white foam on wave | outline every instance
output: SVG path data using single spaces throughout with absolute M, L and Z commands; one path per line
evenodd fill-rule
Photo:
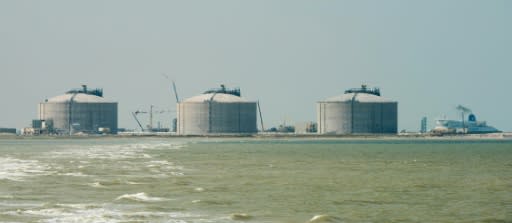
M 148 154 L 143 154 L 144 159 L 145 158 L 149 158 L 147 159 L 152 158 L 152 156 Z
M 96 188 L 106 188 L 106 186 L 105 186 L 99 182 L 96 182 L 88 184 L 88 186 Z
M 47 164 L 43 164 L 36 160 L 25 160 L 8 157 L 0 157 L 0 180 L 5 179 L 15 181 L 23 181 L 27 177 L 46 175 L 50 174 L 50 168 Z
M 15 216 L 27 216 L 31 218 L 37 217 L 41 218 L 37 222 L 51 223 L 64 222 L 69 223 L 96 222 L 116 223 L 119 222 L 163 222 L 182 223 L 191 222 L 186 219 L 195 218 L 199 218 L 200 216 L 179 212 L 157 212 L 141 211 L 135 212 L 131 210 L 124 210 L 117 208 L 112 208 L 107 205 L 89 204 L 57 204 L 50 208 L 10 211 L 1 213 L 1 214 Z
M 174 165 L 173 163 L 166 160 L 153 160 L 148 162 L 150 166 L 170 166 Z
M 54 151 L 47 155 L 54 157 L 59 157 L 66 158 L 70 157 L 75 158 L 102 159 L 110 159 L 114 160 L 117 159 L 121 159 L 142 158 L 149 159 L 153 157 L 143 151 L 158 149 L 176 149 L 185 147 L 184 143 L 177 144 L 167 143 L 137 143 L 135 144 L 127 144 L 105 145 L 97 145 L 85 147 L 82 146 L 78 147 L 74 147 L 63 150 Z
M 120 222 L 120 217 L 119 213 L 104 209 L 105 208 L 81 209 L 75 210 L 67 208 L 47 208 L 49 209 L 28 210 L 16 212 L 17 215 L 28 215 L 44 217 L 37 222 L 55 223 L 60 222 L 78 223 L 85 222 L 96 222 L 115 223 Z
M 171 143 L 167 142 L 154 142 L 156 143 L 152 144 L 152 149 L 156 149 L 169 150 L 169 149 L 174 150 L 182 149 L 186 147 L 188 143 L 182 142 L 175 142 Z
M 15 197 L 11 194 L 0 194 L 0 199 L 11 199 Z
M 88 203 L 72 204 L 59 203 L 54 205 L 57 207 L 61 207 L 77 209 L 91 209 L 100 208 L 103 206 L 101 205 L 92 203 Z
M 198 187 L 193 190 L 199 192 L 204 192 L 205 190 L 205 189 L 201 187 Z
M 146 184 L 148 183 L 135 182 L 131 181 L 127 181 L 124 183 L 131 185 L 141 185 Z
M 166 212 L 132 212 L 134 213 L 129 213 L 123 214 L 127 217 L 131 219 L 137 219 L 158 218 L 164 218 L 169 220 L 165 222 L 187 222 L 189 221 L 180 220 L 176 219 L 169 219 L 169 218 L 183 218 L 198 217 L 196 216 L 191 214 L 175 212 L 174 213 Z
M 153 176 L 160 177 L 168 177 L 168 174 L 175 176 L 183 176 L 184 174 L 183 172 L 179 171 L 185 169 L 183 168 L 185 167 L 176 165 L 172 162 L 170 162 L 166 160 L 153 160 L 146 163 L 146 167 L 150 169 L 148 170 L 155 174 L 157 174 Z
M 30 203 L 25 203 L 17 201 L 1 201 L 0 203 L 0 207 L 14 207 L 19 208 L 36 207 L 40 207 L 44 205 L 45 204 L 40 203 L 36 203 L 34 202 Z
M 89 175 L 84 174 L 80 172 L 72 172 L 68 173 L 59 173 L 58 175 L 64 176 L 68 176 L 83 177 L 88 177 Z
M 307 223 L 341 223 L 342 221 L 340 218 L 328 215 L 321 214 L 323 215 L 316 215 L 310 219 Z
M 237 221 L 244 221 L 249 220 L 253 218 L 251 215 L 244 213 L 234 213 L 230 215 L 230 219 Z
M 147 167 L 156 167 L 167 170 L 182 170 L 185 168 L 182 166 L 176 165 L 172 162 L 170 162 L 166 160 L 153 160 L 148 162 Z
M 114 200 L 123 200 L 123 199 L 135 201 L 144 202 L 156 202 L 163 201 L 167 200 L 167 199 L 156 197 L 151 197 L 146 194 L 147 193 L 142 192 L 141 193 L 129 194 L 125 194 L 118 197 Z
M 175 171 L 169 172 L 163 172 L 158 170 L 152 169 L 151 172 L 153 173 L 152 177 L 157 178 L 167 178 L 170 176 L 168 175 L 177 176 L 183 176 L 186 174 L 182 172 L 173 172 Z

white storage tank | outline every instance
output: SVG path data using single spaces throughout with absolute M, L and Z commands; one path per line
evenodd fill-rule
M 105 129 L 110 133 L 116 134 L 118 127 L 118 115 L 117 113 L 118 103 L 109 101 L 103 98 L 103 91 L 100 89 L 88 90 L 84 84 L 82 89 L 73 90 L 69 91 L 65 94 L 48 99 L 39 104 L 38 112 L 39 116 L 39 120 L 53 121 L 53 126 L 55 133 L 66 134 L 72 134 L 81 132 L 86 133 L 105 133 Z
M 257 133 L 257 102 L 252 102 L 242 98 L 239 89 L 230 90 L 221 85 L 221 89 L 215 89 L 207 91 L 200 95 L 183 100 L 177 104 L 177 134 L 182 135 L 197 135 L 220 134 L 250 134 Z
M 364 85 L 360 88 L 347 90 L 343 95 L 333 97 L 317 102 L 317 108 L 318 134 L 397 134 L 397 112 L 398 102 L 381 97 L 379 88 L 368 88 Z

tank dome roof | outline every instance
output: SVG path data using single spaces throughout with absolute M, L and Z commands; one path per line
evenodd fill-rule
M 69 103 L 73 97 L 73 103 L 112 103 L 112 101 L 109 101 L 102 97 L 101 97 L 94 95 L 82 93 L 77 93 L 75 94 L 69 93 L 61 95 L 57 96 L 56 96 L 47 100 L 46 101 L 46 102 L 51 103 Z
M 320 102 L 349 102 L 353 100 L 358 101 L 356 102 L 371 103 L 388 103 L 395 102 L 395 101 L 388 99 L 384 98 L 384 97 L 372 94 L 364 93 L 345 93 L 345 94 L 328 98 Z
M 241 97 L 232 94 L 218 93 L 205 93 L 207 94 L 203 94 L 186 99 L 181 102 L 196 103 L 200 103 L 210 101 L 226 103 L 227 103 L 248 102 L 250 102 L 249 101 Z
M 354 88 L 346 90 L 343 95 L 336 96 L 328 98 L 320 102 L 346 102 L 355 101 L 365 103 L 391 103 L 396 102 L 389 99 L 383 98 L 379 88 L 369 88 L 366 84 L 362 84 L 360 88 Z

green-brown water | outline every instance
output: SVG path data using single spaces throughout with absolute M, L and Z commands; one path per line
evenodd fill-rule
M 0 222 L 239 222 L 299 223 L 312 222 L 512 222 L 512 141 L 415 141 L 393 140 L 385 141 L 315 140 L 208 139 L 116 138 L 94 139 L 49 139 L 0 140 Z

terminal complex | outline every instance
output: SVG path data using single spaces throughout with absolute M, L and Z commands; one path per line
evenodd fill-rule
M 209 90 L 200 95 L 177 102 L 177 112 L 172 131 L 179 135 L 216 135 L 220 134 L 243 135 L 249 135 L 258 133 L 258 113 L 261 123 L 261 129 L 264 130 L 259 103 L 254 101 L 249 101 L 241 97 L 240 89 L 229 89 L 221 84 L 221 88 Z M 361 88 L 348 89 L 341 95 L 333 97 L 317 102 L 317 123 L 310 123 L 304 128 L 304 132 L 335 135 L 366 134 L 397 134 L 397 119 L 398 102 L 383 98 L 378 88 L 369 88 L 363 84 Z M 88 89 L 84 84 L 81 89 L 71 90 L 62 95 L 48 99 L 39 104 L 38 119 L 32 121 L 32 128 L 24 128 L 23 134 L 35 135 L 42 134 L 72 135 L 77 134 L 118 134 L 118 103 L 104 99 L 102 89 Z M 158 130 L 149 125 L 149 131 Z M 498 132 L 493 127 L 491 132 Z M 274 127 L 270 130 L 278 131 Z M 448 132 L 454 129 L 447 129 Z M 438 130 L 443 128 L 434 128 Z

